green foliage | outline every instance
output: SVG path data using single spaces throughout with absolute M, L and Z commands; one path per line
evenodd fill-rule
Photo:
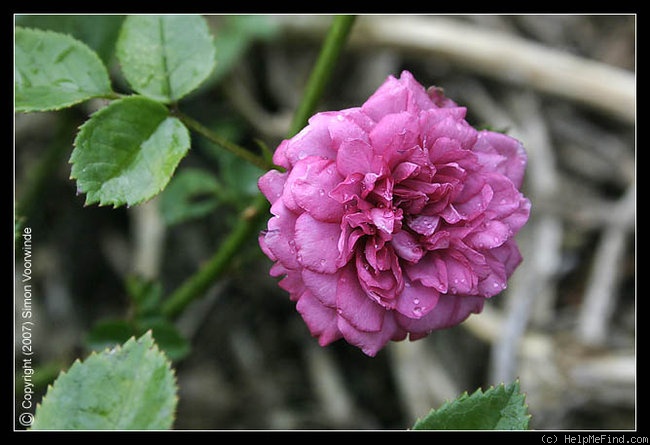
M 228 198 L 233 202 L 241 204 L 242 199 L 250 198 L 259 192 L 257 185 L 257 181 L 263 172 L 261 169 L 251 164 L 242 162 L 233 154 L 224 150 L 213 150 L 213 154 L 219 163 L 219 179 L 224 183 L 224 190 L 231 194 Z
M 188 168 L 176 174 L 161 196 L 160 205 L 160 210 L 165 223 L 170 226 L 205 216 L 215 210 L 219 206 L 221 188 L 213 174 L 206 171 L 194 168 Z
M 212 80 L 218 81 L 226 75 L 236 64 L 255 40 L 262 39 L 269 39 L 277 34 L 278 29 L 267 17 L 255 15 L 231 15 L 222 17 L 219 25 L 215 42 L 216 51 L 219 61 L 212 76 Z
M 90 350 L 98 351 L 118 345 L 135 336 L 151 331 L 152 335 L 160 349 L 173 361 L 181 360 L 190 353 L 190 345 L 188 341 L 171 322 L 161 317 L 146 317 L 133 320 L 121 319 L 107 319 L 97 322 L 91 329 L 86 337 L 86 344 Z
M 418 419 L 412 428 L 416 430 L 526 430 L 530 420 L 524 394 L 520 393 L 519 382 L 515 382 L 507 386 L 502 384 L 497 387 L 492 387 L 485 392 L 479 389 L 470 396 L 466 392 L 455 400 L 446 403 L 437 410 L 433 410 L 422 419 Z
M 86 337 L 86 343 L 89 348 L 94 351 L 100 351 L 105 349 L 114 347 L 125 342 L 135 335 L 135 330 L 132 322 L 124 319 L 106 319 L 95 323 L 89 332 Z
M 189 354 L 191 349 L 189 341 L 183 336 L 172 322 L 161 316 L 157 317 L 144 318 L 139 321 L 136 332 L 142 332 L 150 329 L 155 340 L 168 357 L 173 361 L 178 361 L 184 358 Z
M 84 44 L 70 36 L 49 31 L 17 27 L 15 33 L 15 110 L 21 112 L 56 110 L 71 106 L 92 98 L 110 95 L 112 91 L 107 70 L 97 54 Z
M 120 15 L 85 15 L 81 14 L 69 15 L 58 14 L 50 15 L 36 14 L 32 15 L 16 15 L 15 20 L 15 25 L 27 28 L 35 28 L 53 31 L 64 34 L 68 34 L 86 44 L 97 53 L 103 62 L 108 66 L 113 57 L 115 44 L 124 16 Z
M 92 327 L 86 338 L 86 343 L 89 348 L 97 351 L 123 343 L 133 336 L 140 336 L 151 330 L 153 337 L 158 345 L 172 361 L 182 360 L 190 351 L 190 345 L 188 341 L 178 330 L 175 325 L 161 314 L 161 304 L 163 293 L 162 285 L 158 282 L 147 280 L 134 276 L 128 278 L 126 282 L 127 290 L 132 303 L 132 308 L 128 319 L 105 319 L 98 322 Z
M 174 374 L 165 355 L 159 351 L 150 332 L 138 339 L 132 338 L 122 346 L 98 353 L 92 353 L 84 362 L 76 361 L 67 372 L 62 372 L 48 391 L 37 408 L 31 429 L 36 430 L 160 430 L 172 428 L 177 402 L 177 388 Z
M 70 160 L 72 164 L 71 178 L 76 179 L 78 191 L 86 193 L 86 204 L 112 205 L 116 207 L 124 204 L 131 205 L 137 204 L 149 199 L 158 193 L 166 186 L 180 161 L 190 148 L 190 139 L 188 130 L 178 119 L 169 116 L 167 108 L 160 103 L 138 96 L 132 96 L 115 102 L 94 114 L 81 128 L 75 140 L 75 147 Z
M 161 102 L 167 103 L 177 101 L 195 89 L 210 75 L 215 65 L 215 48 L 207 24 L 201 16 L 177 15 L 156 16 L 151 15 L 128 16 L 122 27 L 117 44 L 117 55 L 125 77 L 133 89 L 139 93 Z
M 208 156 L 217 163 L 219 167 L 218 178 L 222 187 L 222 201 L 229 204 L 240 205 L 259 193 L 257 181 L 264 171 L 252 164 L 243 162 L 234 154 L 224 149 L 217 144 L 207 143 L 201 140 L 198 145 Z M 245 133 L 242 123 L 235 120 L 222 120 L 214 124 L 211 129 L 229 141 L 239 142 Z
M 134 312 L 137 317 L 153 315 L 158 315 L 163 293 L 162 286 L 160 282 L 145 279 L 138 276 L 129 276 L 125 283 L 129 297 L 133 303 Z

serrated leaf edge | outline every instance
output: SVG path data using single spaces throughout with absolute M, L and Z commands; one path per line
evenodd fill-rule
M 417 418 L 412 427 L 407 430 L 414 431 L 416 426 L 432 414 L 445 408 L 453 403 L 459 402 L 477 395 L 477 396 L 484 395 L 491 391 L 496 390 L 498 387 L 505 388 L 512 385 L 516 387 L 518 394 L 523 395 L 523 407 L 526 409 L 528 421 L 532 420 L 532 415 L 529 411 L 529 406 L 526 401 L 527 400 L 526 393 L 521 391 L 519 378 L 516 378 L 513 382 L 507 385 L 504 381 L 496 385 L 490 385 L 487 390 L 483 391 L 482 387 L 477 388 L 470 396 L 467 390 L 462 393 L 455 399 L 447 399 L 442 405 L 437 408 L 432 408 L 426 415 Z M 527 422 L 527 427 L 530 425 Z
M 111 347 L 107 347 L 100 351 L 91 351 L 83 360 L 76 358 L 67 370 L 62 370 L 53 382 L 47 385 L 46 391 L 41 401 L 36 404 L 34 417 L 36 418 L 39 409 L 49 393 L 60 378 L 70 373 L 73 367 L 83 365 L 91 358 L 112 352 L 118 353 L 128 345 L 133 343 L 137 343 L 146 340 L 151 340 L 151 346 L 147 347 L 147 351 L 157 352 L 162 355 L 167 369 L 170 371 L 174 388 L 174 394 L 173 398 L 175 407 L 177 407 L 179 401 L 178 388 L 178 380 L 176 372 L 172 365 L 171 361 L 165 352 L 159 348 L 153 337 L 151 328 L 141 336 L 137 338 L 132 335 L 127 341 L 122 344 Z M 176 420 L 176 409 L 171 414 L 172 418 L 170 428 Z
M 78 141 L 86 126 L 90 124 L 92 120 L 96 119 L 117 103 L 121 103 L 132 100 L 144 100 L 157 104 L 166 109 L 165 104 L 146 96 L 138 94 L 133 94 L 114 101 L 109 105 L 94 112 L 83 124 L 78 127 L 78 131 L 73 143 L 73 150 L 68 163 L 74 166 L 75 158 L 74 160 L 75 151 L 78 147 Z M 170 175 L 166 183 L 161 186 L 157 191 L 150 196 L 131 202 L 120 202 L 117 200 L 108 201 L 98 198 L 90 199 L 87 190 L 80 189 L 77 185 L 77 195 L 81 194 L 85 194 L 84 208 L 97 203 L 100 207 L 112 205 L 114 209 L 124 206 L 128 208 L 150 201 L 161 193 L 167 186 L 173 175 Z M 187 129 L 191 144 L 191 138 L 186 126 L 176 117 L 170 115 L 166 118 L 173 118 L 178 120 Z M 74 180 L 79 179 L 71 172 L 69 179 Z

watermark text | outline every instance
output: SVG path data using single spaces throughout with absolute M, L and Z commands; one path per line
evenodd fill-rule
M 18 303 L 19 311 L 18 333 L 18 341 L 20 348 L 17 370 L 22 380 L 22 394 L 20 395 L 18 421 L 21 426 L 28 427 L 32 424 L 35 406 L 34 377 L 34 365 L 33 360 L 34 352 L 33 335 L 34 327 L 33 298 L 33 285 L 32 280 L 33 274 L 32 231 L 31 227 L 24 227 L 22 235 L 22 259 L 21 282 L 22 290 Z

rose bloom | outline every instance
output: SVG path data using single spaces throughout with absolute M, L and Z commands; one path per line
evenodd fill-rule
M 431 331 L 456 326 L 471 314 L 481 312 L 486 298 L 499 294 L 522 259 L 514 237 L 529 217 L 530 203 L 520 192 L 527 160 L 522 143 L 502 133 L 476 130 L 465 121 L 466 109 L 457 105 L 436 88 L 425 89 L 405 70 L 398 79 L 392 76 L 360 107 L 315 114 L 301 132 L 279 145 L 272 160 L 287 171 L 270 170 L 259 179 L 259 187 L 271 204 L 271 217 L 259 240 L 262 250 L 274 262 L 270 275 L 284 278 L 278 284 L 288 292 L 312 334 L 324 346 L 341 338 L 361 349 L 372 357 L 389 341 L 414 340 L 427 336 Z

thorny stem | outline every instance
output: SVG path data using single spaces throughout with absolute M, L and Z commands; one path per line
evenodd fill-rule
M 180 119 L 188 128 L 195 131 L 213 143 L 222 147 L 234 154 L 242 159 L 247 161 L 263 170 L 278 169 L 272 162 L 268 162 L 265 158 L 258 156 L 246 149 L 223 138 L 211 130 L 192 118 L 178 111 L 174 111 L 174 115 Z
M 200 269 L 171 294 L 164 304 L 162 310 L 165 315 L 171 318 L 178 316 L 191 302 L 202 296 L 227 269 L 236 253 L 240 251 L 241 247 L 257 231 L 264 218 L 268 214 L 269 204 L 264 195 L 258 194 L 249 207 L 244 211 L 235 227 L 227 237 L 211 259 Z M 287 137 L 292 137 L 307 123 L 308 119 L 313 113 L 331 76 L 335 63 L 343 48 L 356 17 L 352 15 L 335 16 L 305 90 L 301 103 L 296 111 Z M 200 132 L 192 120 L 184 116 L 180 118 L 189 126 Z M 276 168 L 265 161 L 265 169 Z M 224 144 L 210 139 L 226 148 Z
M 351 15 L 344 15 L 335 17 L 324 42 L 321 52 L 311 74 L 300 104 L 294 116 L 290 129 L 289 138 L 297 133 L 306 125 L 309 118 L 314 112 L 334 69 L 335 62 L 344 46 L 350 31 L 357 16 Z

